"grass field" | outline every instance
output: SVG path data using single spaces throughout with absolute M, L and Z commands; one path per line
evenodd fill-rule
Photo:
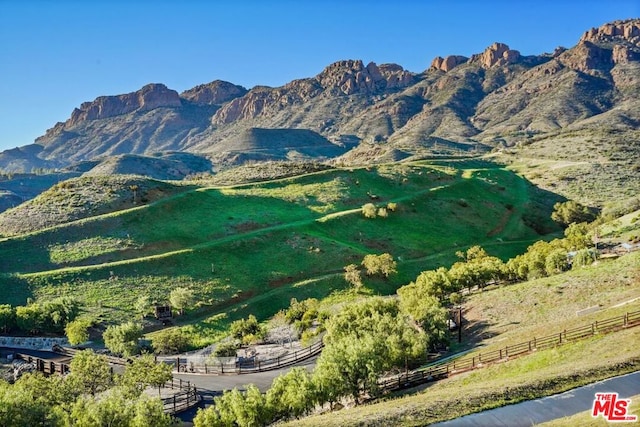
M 619 374 L 640 370 L 640 326 L 621 331 L 593 337 L 554 348 L 535 352 L 527 355 L 392 395 L 380 402 L 301 419 L 288 424 L 306 426 L 392 425 L 411 426 L 425 425 L 479 411 L 557 393 Z M 465 303 L 467 317 L 471 322 L 465 326 L 465 344 L 476 345 L 475 354 L 493 350 L 557 332 L 569 327 L 589 324 L 594 321 L 616 316 L 628 311 L 640 311 L 640 254 L 636 252 L 612 261 L 548 278 L 488 290 L 470 296 Z M 595 301 L 601 304 L 600 311 L 587 315 L 577 315 L 575 309 L 590 305 Z M 464 355 L 471 357 L 474 352 Z
M 356 169 L 337 169 L 255 184 L 200 188 L 174 195 L 144 206 L 93 217 L 0 241 L 1 286 L 0 303 L 24 304 L 28 297 L 39 299 L 72 294 L 83 299 L 87 306 L 113 320 L 129 318 L 134 301 L 144 293 L 162 302 L 176 286 L 188 286 L 195 290 L 198 304 L 180 323 L 190 323 L 198 319 L 197 334 L 215 336 L 229 320 L 248 312 L 263 320 L 289 304 L 290 298 L 322 297 L 347 286 L 340 273 L 346 264 L 359 263 L 366 254 L 390 252 L 397 260 L 399 273 L 388 280 L 367 279 L 365 284 L 376 293 L 389 294 L 415 278 L 421 271 L 456 261 L 455 252 L 475 244 L 484 245 L 490 253 L 506 258 L 522 252 L 530 243 L 558 230 L 548 218 L 556 196 L 539 190 L 517 175 L 491 163 L 471 161 L 445 164 L 411 163 Z M 389 216 L 366 219 L 360 211 L 361 206 L 371 202 L 382 208 L 392 201 L 398 206 Z

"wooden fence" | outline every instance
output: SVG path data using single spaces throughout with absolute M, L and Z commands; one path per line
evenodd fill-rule
M 41 372 L 47 375 L 57 374 L 62 375 L 69 373 L 69 365 L 68 363 L 50 359 L 45 359 L 28 354 L 17 352 L 13 354 L 14 358 L 22 360 L 25 362 L 33 365 L 37 371 Z
M 170 397 L 162 398 L 163 405 L 165 413 L 174 414 L 187 410 L 198 404 L 201 398 L 198 394 L 196 387 L 192 385 L 187 381 L 172 379 L 163 385 L 163 388 L 173 389 L 178 391 Z
M 197 364 L 183 358 L 176 358 L 172 360 L 168 360 L 164 363 L 171 363 L 178 372 L 184 372 L 204 374 L 246 374 L 278 369 L 284 367 L 290 366 L 319 354 L 324 346 L 322 339 L 311 345 L 286 355 L 265 360 L 247 359 L 236 359 L 231 362 L 216 362 Z
M 439 364 L 398 375 L 381 379 L 378 383 L 382 392 L 394 391 L 445 378 L 454 374 L 476 369 L 489 364 L 506 360 L 535 351 L 554 347 L 598 334 L 607 333 L 626 328 L 640 325 L 640 311 L 624 313 L 624 315 L 594 322 L 588 325 L 571 329 L 566 329 L 555 334 L 539 338 L 532 338 L 531 340 L 486 353 L 481 353 L 472 357 L 467 357 L 451 362 Z

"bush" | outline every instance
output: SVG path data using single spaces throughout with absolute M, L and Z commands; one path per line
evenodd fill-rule
M 368 203 L 362 206 L 362 212 L 366 219 L 367 218 L 375 218 L 377 214 L 377 210 L 376 206 L 372 203 Z
M 187 350 L 190 346 L 189 338 L 179 329 L 170 329 L 157 333 L 152 339 L 152 345 L 155 352 L 159 354 L 176 354 Z
M 239 347 L 238 343 L 234 341 L 227 341 L 225 342 L 219 343 L 213 353 L 214 357 L 235 357 L 237 350 Z

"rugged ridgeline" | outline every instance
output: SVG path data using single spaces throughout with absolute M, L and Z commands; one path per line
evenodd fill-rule
M 437 57 L 423 73 L 412 73 L 395 64 L 366 64 L 357 60 L 340 61 L 330 65 L 314 77 L 293 81 L 281 87 L 255 87 L 250 90 L 222 81 L 205 84 L 179 94 L 161 84 L 150 84 L 131 94 L 100 97 L 77 108 L 66 122 L 57 124 L 31 145 L 0 153 L 0 168 L 7 170 L 65 166 L 77 162 L 124 154 L 150 155 L 157 152 L 184 151 L 207 156 L 214 166 L 260 160 L 333 158 L 341 155 L 344 162 L 366 162 L 486 151 L 495 147 L 541 149 L 535 154 L 542 156 L 548 151 L 571 160 L 583 160 L 588 156 L 596 156 L 602 162 L 619 159 L 637 160 L 640 111 L 640 19 L 612 22 L 586 32 L 574 47 L 535 56 L 525 56 L 501 43 L 492 44 L 485 51 L 467 58 L 462 56 Z M 553 147 L 562 143 L 562 150 Z

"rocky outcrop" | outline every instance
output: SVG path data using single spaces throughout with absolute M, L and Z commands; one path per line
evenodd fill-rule
M 501 43 L 494 43 L 486 49 L 483 53 L 473 55 L 469 61 L 472 63 L 478 63 L 484 68 L 490 68 L 496 66 L 501 66 L 517 62 L 520 58 L 520 52 L 516 50 L 511 50 L 508 45 Z
M 338 91 L 342 94 L 347 95 L 351 95 L 357 93 L 370 94 L 379 92 L 389 88 L 395 88 L 404 87 L 410 84 L 413 80 L 413 74 L 404 70 L 401 66 L 394 64 L 386 64 L 378 67 L 375 63 L 371 62 L 365 67 L 361 60 L 346 60 L 333 63 L 327 67 L 315 78 L 325 90 L 333 92 Z
M 623 64 L 628 63 L 634 61 L 640 61 L 640 51 L 637 49 L 633 49 L 627 46 L 615 45 L 612 50 L 612 60 L 614 64 Z
M 67 126 L 72 126 L 80 122 L 84 121 L 108 118 L 129 113 L 136 110 L 149 111 L 161 107 L 180 107 L 181 103 L 180 98 L 177 92 L 169 89 L 164 84 L 148 84 L 138 91 L 122 95 L 114 96 L 102 96 L 97 98 L 92 102 L 86 102 L 72 112 L 71 118 L 64 124 Z
M 631 19 L 629 20 L 620 20 L 605 24 L 598 28 L 593 28 L 585 32 L 579 42 L 589 41 L 590 42 L 598 42 L 613 38 L 621 38 L 626 40 L 635 45 L 640 46 L 640 19 Z
M 239 97 L 244 96 L 247 92 L 247 88 L 224 81 L 217 80 L 207 84 L 199 85 L 180 94 L 180 97 L 187 100 L 195 103 L 199 105 L 220 105 Z
M 457 66 L 467 62 L 469 58 L 462 56 L 456 55 L 453 55 L 443 58 L 439 56 L 433 59 L 430 68 L 432 70 L 440 70 L 445 72 L 449 71 Z
M 614 65 L 611 50 L 603 48 L 589 41 L 580 41 L 576 47 L 564 53 L 558 57 L 559 61 L 564 65 L 572 69 L 582 72 L 589 73 L 596 70 L 606 71 L 611 69 Z
M 326 68 L 314 78 L 295 80 L 284 86 L 276 88 L 262 87 L 255 87 L 242 97 L 233 100 L 222 107 L 212 118 L 212 124 L 217 125 L 264 116 L 272 116 L 284 108 L 303 103 L 321 95 L 326 97 L 352 95 L 356 94 L 371 95 L 397 90 L 408 86 L 415 82 L 415 75 L 396 64 L 385 64 L 378 66 L 372 62 L 365 66 L 361 60 L 346 60 L 333 63 Z

